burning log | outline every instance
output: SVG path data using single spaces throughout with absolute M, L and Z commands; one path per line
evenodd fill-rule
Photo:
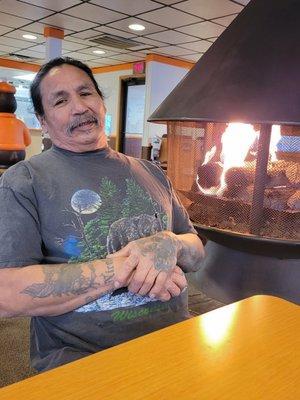
M 206 189 L 208 189 L 212 187 L 218 186 L 220 182 L 220 178 L 222 173 L 222 165 L 218 162 L 213 162 L 203 165 L 201 165 L 198 169 L 198 182 L 200 186 Z
M 228 169 L 225 175 L 225 181 L 227 187 L 223 194 L 224 196 L 229 198 L 240 197 L 239 194 L 248 186 L 254 182 L 255 168 L 251 168 L 252 166 L 251 164 L 244 167 L 235 167 Z

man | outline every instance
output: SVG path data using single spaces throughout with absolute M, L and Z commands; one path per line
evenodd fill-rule
M 57 58 L 44 65 L 36 76 L 31 88 L 31 94 L 35 110 L 44 132 L 48 133 L 54 145 L 51 149 L 11 168 L 2 176 L 0 188 L 0 316 L 32 316 L 31 331 L 31 356 L 33 365 L 38 371 L 46 370 L 182 320 L 188 317 L 186 281 L 183 272 L 196 271 L 203 256 L 203 247 L 187 217 L 187 213 L 179 202 L 163 172 L 148 161 L 133 159 L 108 148 L 104 131 L 105 108 L 102 95 L 89 68 L 78 61 L 66 58 Z

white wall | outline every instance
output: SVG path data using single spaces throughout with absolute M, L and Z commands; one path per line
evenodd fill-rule
M 189 69 L 162 63 L 155 61 L 149 61 L 146 66 L 146 93 L 145 116 L 143 142 L 143 146 L 146 146 L 151 143 L 151 139 L 157 135 L 161 137 L 163 134 L 167 133 L 166 125 L 152 123 L 148 123 L 147 119 L 155 110 L 167 96 L 177 85 L 183 78 L 189 70 Z
M 107 109 L 107 113 L 112 115 L 112 135 L 117 133 L 119 117 L 119 113 L 120 89 L 120 77 L 125 76 L 132 75 L 132 69 L 128 70 L 124 70 L 104 73 L 93 74 L 100 88 L 104 95 L 104 101 Z

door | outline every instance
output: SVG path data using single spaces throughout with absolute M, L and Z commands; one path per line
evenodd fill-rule
M 144 119 L 145 97 L 145 77 L 131 77 L 122 79 L 121 90 L 121 118 L 119 138 L 119 151 L 127 155 L 135 157 L 140 157 L 141 155 L 142 142 Z

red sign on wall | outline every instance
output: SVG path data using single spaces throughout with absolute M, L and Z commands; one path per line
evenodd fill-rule
M 140 61 L 133 64 L 133 73 L 136 74 L 141 74 L 145 73 L 145 63 L 144 61 Z

